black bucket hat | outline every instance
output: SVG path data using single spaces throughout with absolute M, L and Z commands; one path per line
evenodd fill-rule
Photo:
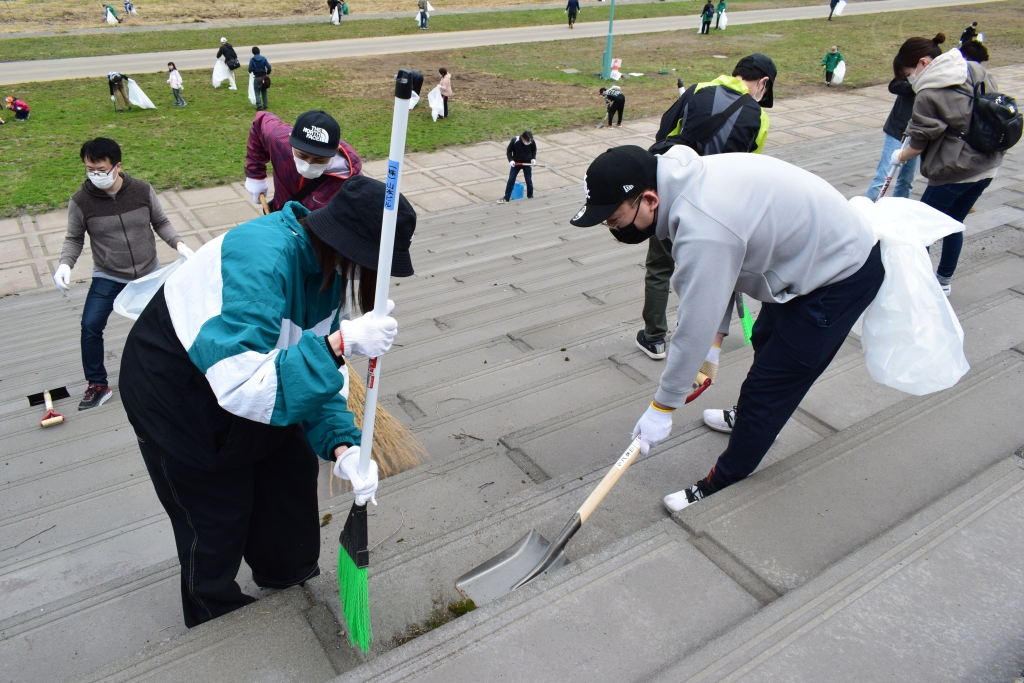
M 385 183 L 368 177 L 360 175 L 349 178 L 331 200 L 327 206 L 312 212 L 306 217 L 306 224 L 318 238 L 341 254 L 361 267 L 372 270 L 377 270 L 385 197 Z M 407 199 L 400 193 L 397 211 L 397 220 L 391 277 L 408 277 L 414 274 L 409 250 L 416 224 L 416 213 Z

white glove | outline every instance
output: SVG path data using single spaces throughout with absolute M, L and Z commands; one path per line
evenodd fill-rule
M 360 457 L 360 446 L 351 446 L 337 457 L 333 470 L 335 476 L 351 482 L 356 498 L 356 504 L 362 506 L 368 501 L 376 505 L 375 494 L 378 487 L 378 467 L 376 462 L 370 459 L 369 468 L 365 479 L 359 477 L 357 470 Z
M 63 292 L 68 291 L 70 278 L 71 268 L 65 264 L 60 264 L 57 269 L 54 275 L 54 281 L 59 290 Z
M 372 310 L 355 320 L 341 320 L 341 334 L 345 358 L 355 354 L 373 358 L 381 356 L 390 349 L 398 330 L 397 321 L 389 315 L 394 308 L 394 302 L 388 299 L 387 317 L 381 320 L 374 319 Z
M 510 167 L 515 167 L 516 163 L 514 160 L 510 160 L 509 163 Z
M 891 157 L 890 164 L 898 165 L 902 165 L 906 162 L 899 157 L 903 149 L 898 149 L 893 152 Z
M 653 401 L 633 429 L 632 438 L 636 439 L 639 434 L 641 439 L 640 446 L 641 454 L 646 456 L 650 447 L 655 446 L 668 437 L 672 429 L 672 411 L 667 411 L 654 407 Z
M 532 159 L 530 163 L 532 167 L 536 165 L 536 159 Z
M 179 242 L 176 247 L 177 252 L 186 259 L 190 258 L 195 254 L 190 248 L 186 246 L 184 242 Z
M 111 101 L 116 101 L 114 95 L 111 95 L 110 97 Z
M 269 190 L 267 179 L 255 179 L 247 177 L 245 183 L 245 189 L 252 195 L 254 203 L 258 205 L 260 204 L 259 196 L 262 194 L 267 194 Z

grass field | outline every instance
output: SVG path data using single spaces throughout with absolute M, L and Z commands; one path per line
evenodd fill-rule
M 368 160 L 387 154 L 392 104 L 390 78 L 399 66 L 411 66 L 427 74 L 426 90 L 434 86 L 437 66 L 447 66 L 453 73 L 452 117 L 433 124 L 424 106 L 411 112 L 407 150 L 411 152 L 510 136 L 528 127 L 539 133 L 595 123 L 603 112 L 595 72 L 605 43 L 601 38 L 279 66 L 270 93 L 271 110 L 289 122 L 305 109 L 325 109 L 340 121 L 344 137 Z M 116 138 L 124 148 L 126 170 L 152 182 L 158 189 L 198 187 L 243 179 L 245 142 L 253 114 L 241 82 L 239 92 L 211 89 L 208 71 L 185 73 L 187 109 L 173 107 L 164 75 L 142 75 L 137 80 L 160 109 L 121 115 L 113 113 L 104 79 L 59 81 L 26 85 L 15 93 L 29 102 L 33 110 L 30 123 L 0 126 L 0 216 L 62 207 L 84 177 L 77 150 L 85 139 L 100 135 Z M 704 37 L 690 31 L 621 37 L 616 40 L 616 52 L 628 70 L 649 73 L 647 77 L 624 82 L 628 117 L 659 114 L 676 98 L 675 80 L 678 74 L 688 83 L 729 71 L 740 56 L 759 50 L 772 56 L 779 66 L 777 97 L 824 91 L 819 63 L 829 44 L 838 43 L 850 65 L 843 89 L 887 82 L 891 77 L 891 57 L 905 37 L 947 32 L 949 49 L 966 22 L 979 20 L 993 56 L 991 66 L 1024 62 L 1024 0 L 1009 0 L 986 5 L 848 17 L 839 22 L 809 21 L 740 26 Z M 660 76 L 655 73 L 662 66 L 679 71 Z M 564 74 L 566 68 L 580 69 L 578 74 Z
M 219 45 L 219 38 L 225 34 L 235 46 L 268 45 L 276 43 L 302 42 L 412 34 L 418 32 L 418 26 L 412 18 L 413 10 L 409 18 L 348 21 L 337 27 L 326 22 L 313 24 L 290 24 L 194 30 L 162 31 L 6 39 L 0 41 L 0 62 L 191 49 L 210 49 L 214 54 Z M 440 15 L 430 18 L 431 32 L 445 32 L 558 24 L 565 22 L 563 10 L 518 10 L 472 14 Z M 671 2 L 620 6 L 616 8 L 616 19 L 633 19 L 698 14 L 702 5 L 698 0 L 679 0 Z M 730 0 L 729 5 L 734 11 L 819 4 L 821 0 Z M 587 7 L 579 15 L 580 22 L 608 22 L 608 7 Z

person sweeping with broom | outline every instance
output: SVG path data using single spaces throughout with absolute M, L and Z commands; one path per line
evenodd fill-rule
M 126 341 L 119 387 L 156 493 L 172 522 L 180 562 L 182 606 L 186 627 L 196 626 L 254 601 L 234 581 L 243 557 L 260 587 L 285 588 L 319 575 L 320 534 L 317 495 L 318 458 L 334 461 L 334 474 L 352 483 L 359 506 L 374 501 L 378 478 L 376 462 L 358 474 L 361 435 L 348 408 L 345 358 L 356 354 L 376 358 L 389 351 L 398 329 L 394 317 L 372 315 L 386 186 L 362 175 L 350 178 L 325 207 L 313 212 L 292 201 L 279 211 L 245 223 L 209 242 L 170 276 L 139 317 Z M 391 276 L 405 278 L 414 274 L 409 251 L 417 217 L 408 201 L 399 194 Z M 365 315 L 349 320 L 354 296 Z

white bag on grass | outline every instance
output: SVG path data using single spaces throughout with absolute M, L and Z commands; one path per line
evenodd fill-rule
M 842 14 L 845 9 L 847 3 L 846 0 L 840 0 L 837 5 L 834 12 L 834 16 L 838 16 L 842 15 Z
M 340 25 L 340 19 L 339 14 L 340 10 L 340 6 L 336 6 L 332 12 L 331 17 L 331 23 L 334 25 Z
M 428 93 L 428 102 L 431 108 L 432 117 L 435 122 L 439 116 L 443 117 L 444 111 L 444 105 L 443 98 L 440 91 L 440 85 L 438 85 Z
M 115 14 L 107 7 L 105 10 L 105 20 L 108 25 L 117 25 L 119 22 Z
M 428 1 L 427 4 L 427 12 L 434 12 L 435 10 L 433 6 Z
M 865 197 L 854 197 L 849 203 L 866 216 L 881 244 L 881 257 L 886 273 L 880 290 L 855 327 L 854 332 L 860 334 L 863 353 L 868 372 L 875 381 L 914 395 L 924 395 L 953 387 L 970 368 L 963 351 L 963 330 L 935 276 L 926 247 L 942 237 L 964 229 L 963 224 L 920 202 L 902 198 L 884 197 L 874 204 Z
M 256 97 L 254 83 L 254 75 L 250 72 L 249 77 L 248 97 L 252 105 L 256 106 Z
M 845 76 L 846 70 L 846 65 L 845 60 L 841 60 L 836 67 L 833 73 L 832 83 L 836 85 L 841 84 Z
M 412 91 L 410 99 L 409 108 L 410 110 L 414 109 L 420 100 L 420 96 L 414 91 Z M 443 100 L 442 103 L 443 106 Z
M 114 312 L 133 320 L 137 320 L 154 295 L 164 283 L 186 259 L 180 258 L 170 265 L 159 269 L 143 277 L 128 283 L 115 299 L 114 306 Z
M 212 77 L 212 84 L 214 88 L 219 88 L 222 83 L 230 79 L 231 72 L 223 58 L 218 58 L 215 62 Z
M 131 104 L 143 109 L 155 109 L 157 108 L 132 78 L 128 78 L 128 99 Z
M 723 11 L 720 17 L 719 26 L 720 30 L 725 30 L 727 26 L 727 13 Z

